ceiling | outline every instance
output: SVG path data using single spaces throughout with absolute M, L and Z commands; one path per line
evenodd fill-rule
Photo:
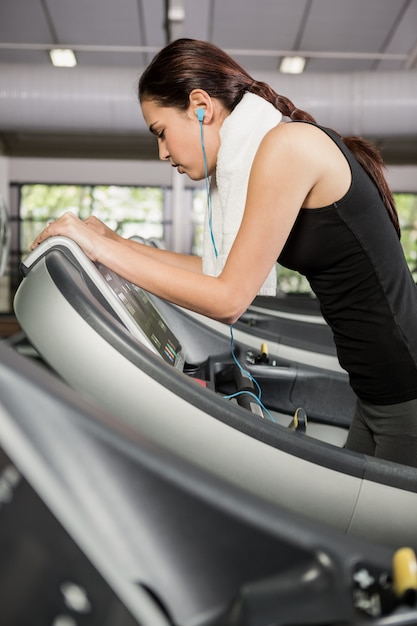
M 51 72 L 48 50 L 53 47 L 70 47 L 75 50 L 79 68 L 93 72 L 141 71 L 158 50 L 170 40 L 183 36 L 208 40 L 224 48 L 255 76 L 259 73 L 279 78 L 279 64 L 282 56 L 300 54 L 307 58 L 304 80 L 311 76 L 352 75 L 356 73 L 370 73 L 386 80 L 387 73 L 408 73 L 414 83 L 417 76 L 417 0 L 104 0 L 0 0 L 0 90 L 13 72 L 21 71 L 28 81 L 34 72 Z M 0 139 L 5 154 L 84 154 L 109 152 L 112 157 L 127 157 L 156 156 L 148 138 L 142 132 L 140 143 L 134 133 L 97 132 L 92 136 L 88 129 L 42 128 L 14 128 L 2 119 L 0 99 Z M 417 162 L 416 137 L 394 136 L 383 142 L 390 161 Z

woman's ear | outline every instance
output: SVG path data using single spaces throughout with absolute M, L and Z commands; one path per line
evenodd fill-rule
M 202 123 L 204 121 L 206 123 L 210 121 L 212 117 L 213 113 L 213 105 L 212 100 L 208 93 L 201 89 L 195 89 L 190 92 L 189 99 L 190 104 L 189 107 L 189 112 L 193 115 L 197 117 L 198 121 Z

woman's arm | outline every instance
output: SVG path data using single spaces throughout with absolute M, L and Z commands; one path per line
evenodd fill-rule
M 33 243 L 30 249 L 34 249 L 43 239 L 58 234 L 69 236 L 72 231 L 72 238 L 80 244 L 88 256 L 92 258 L 88 250 L 89 246 L 87 239 L 96 235 L 115 242 L 137 251 L 146 256 L 153 258 L 158 258 L 166 264 L 182 268 L 194 272 L 201 273 L 202 269 L 202 262 L 201 258 L 197 256 L 177 253 L 166 250 L 156 248 L 134 240 L 124 238 L 108 227 L 104 223 L 94 216 L 89 217 L 83 221 L 79 220 L 73 213 L 69 212 L 60 217 L 56 222 L 51 222 L 38 236 Z M 82 228 L 82 224 L 88 228 L 90 232 Z M 81 244 L 81 238 L 83 238 L 83 244 Z
M 322 187 L 327 167 L 334 155 L 331 149 L 326 155 L 326 144 L 314 147 L 315 133 L 325 134 L 315 128 L 302 124 L 285 124 L 274 129 L 265 137 L 256 155 L 251 172 L 244 215 L 241 226 L 222 273 L 216 278 L 200 274 L 201 261 L 153 248 L 101 234 L 73 216 L 66 216 L 48 226 L 35 241 L 35 245 L 47 237 L 54 235 L 65 235 L 75 240 L 93 261 L 99 261 L 130 281 L 164 299 L 212 318 L 228 323 L 234 323 L 251 303 L 277 259 L 286 241 L 300 209 L 320 181 Z M 321 148 L 319 160 L 316 151 Z
M 157 260 L 165 265 L 183 269 L 191 272 L 202 273 L 202 259 L 195 255 L 177 253 L 167 250 L 158 248 L 141 243 L 134 240 L 119 237 L 117 241 L 133 251 L 139 252 L 142 256 L 146 256 Z

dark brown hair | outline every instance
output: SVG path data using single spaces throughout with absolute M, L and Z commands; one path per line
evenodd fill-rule
M 232 111 L 241 100 L 246 92 L 251 92 L 263 98 L 275 106 L 283 115 L 295 121 L 317 122 L 309 113 L 299 109 L 287 98 L 276 93 L 267 83 L 255 80 L 231 57 L 221 49 L 210 43 L 192 39 L 182 38 L 171 43 L 158 53 L 140 77 L 138 93 L 140 102 L 147 99 L 152 100 L 162 106 L 186 110 L 189 105 L 189 95 L 193 89 L 203 89 L 212 97 L 221 101 L 227 110 Z M 378 187 L 381 196 L 399 236 L 400 226 L 393 196 L 383 173 L 384 164 L 380 152 L 372 143 L 360 137 L 342 137 L 343 141 Z

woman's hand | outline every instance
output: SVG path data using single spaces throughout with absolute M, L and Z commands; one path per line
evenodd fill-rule
M 31 251 L 35 248 L 42 242 L 52 236 L 64 236 L 69 238 L 76 242 L 83 250 L 88 257 L 93 261 L 97 261 L 97 245 L 100 237 L 110 237 L 111 230 L 95 218 L 89 218 L 84 222 L 70 212 L 66 212 L 57 220 L 49 223 L 46 227 L 36 238 L 31 246 Z
M 114 231 L 104 224 L 104 223 L 94 216 L 89 216 L 84 222 L 87 226 L 93 230 L 98 234 L 108 238 L 116 240 L 120 239 L 120 236 L 115 233 Z

